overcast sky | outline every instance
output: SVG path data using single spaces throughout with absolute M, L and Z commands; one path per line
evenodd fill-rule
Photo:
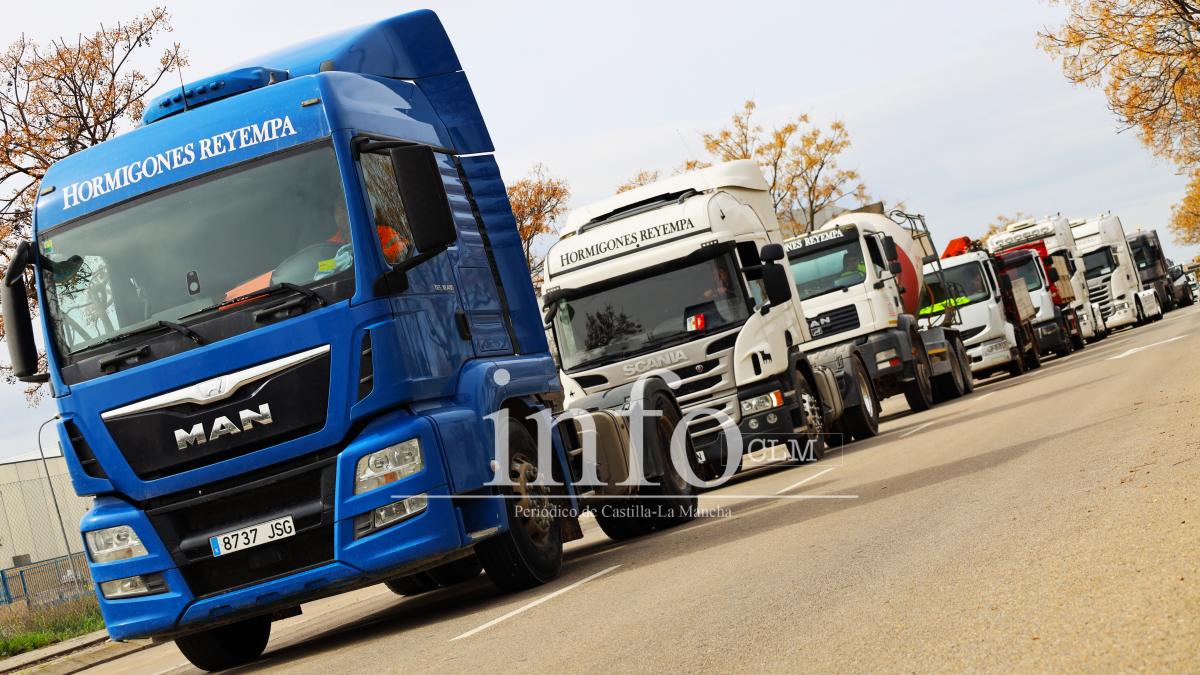
M 970 0 L 834 3 L 810 1 L 658 2 L 376 2 L 313 3 L 209 0 L 205 2 L 167 2 L 176 29 L 171 36 L 189 52 L 191 63 L 184 75 L 188 82 L 301 39 L 427 6 L 439 11 L 480 100 L 506 180 L 513 181 L 540 161 L 572 185 L 575 206 L 604 197 L 641 168 L 668 169 L 703 152 L 700 133 L 720 127 L 748 96 L 756 99 L 766 125 L 806 112 L 822 124 L 836 117 L 845 121 L 854 142 L 842 165 L 859 169 L 872 194 L 925 214 L 939 243 L 959 234 L 978 234 L 999 213 L 1089 215 L 1111 210 L 1132 230 L 1136 225 L 1165 231 L 1171 204 L 1180 197 L 1185 182 L 1170 166 L 1152 159 L 1131 133 L 1121 134 L 1099 91 L 1070 86 L 1053 60 L 1036 47 L 1036 31 L 1059 21 L 1063 10 L 1033 0 L 1002 2 Z M 38 41 L 75 34 L 146 11 L 150 3 L 109 0 L 100 2 L 6 3 L 0 35 L 6 44 L 23 32 Z M 18 390 L 0 385 L 0 458 L 35 450 L 36 424 L 54 414 L 52 405 L 27 409 Z M 1168 253 L 1180 261 L 1198 252 L 1178 246 L 1167 237 Z

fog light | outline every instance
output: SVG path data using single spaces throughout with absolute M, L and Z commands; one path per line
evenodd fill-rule
M 357 463 L 354 494 L 360 494 L 394 482 L 417 473 L 423 468 L 423 459 L 419 441 L 414 438 L 362 457 Z
M 147 551 L 133 527 L 123 525 L 115 527 L 92 531 L 85 533 L 85 538 L 93 562 L 102 563 L 139 557 L 147 555 Z
M 766 418 L 767 422 L 773 425 L 777 423 L 779 418 L 777 414 L 773 413 L 769 413 Z
M 105 599 L 112 600 L 150 595 L 166 592 L 168 588 L 166 581 L 160 573 L 139 575 L 100 583 L 100 589 Z
M 428 498 L 426 494 L 420 494 L 374 509 L 372 512 L 355 516 L 354 527 L 356 539 L 407 519 L 426 510 L 428 503 Z
M 756 419 L 749 419 L 748 425 L 751 430 L 757 430 L 760 425 L 759 421 Z

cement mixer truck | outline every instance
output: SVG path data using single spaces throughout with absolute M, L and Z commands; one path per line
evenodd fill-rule
M 786 242 L 792 272 L 813 341 L 803 346 L 814 363 L 822 364 L 843 358 L 849 351 L 862 356 L 880 399 L 903 393 L 912 411 L 924 411 L 938 401 L 960 397 L 973 389 L 967 354 L 956 326 L 957 316 L 953 308 L 918 318 L 918 307 L 924 283 L 923 264 L 932 263 L 938 271 L 940 261 L 923 217 L 898 211 L 885 215 L 881 206 L 875 205 L 836 217 L 817 230 Z

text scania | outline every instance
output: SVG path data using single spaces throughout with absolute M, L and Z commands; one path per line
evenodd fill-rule
M 565 267 L 586 261 L 591 258 L 606 253 L 616 251 L 623 247 L 634 246 L 665 236 L 693 229 L 695 226 L 690 218 L 683 218 L 678 220 L 649 227 L 620 236 L 602 240 L 580 248 L 566 252 L 560 255 L 560 266 Z
M 138 183 L 143 180 L 201 161 L 221 156 L 230 152 L 297 134 L 289 117 L 267 119 L 259 124 L 249 125 L 184 144 L 117 168 L 102 175 L 66 186 L 63 191 L 63 209 L 67 210 L 78 204 L 85 203 L 92 199 Z

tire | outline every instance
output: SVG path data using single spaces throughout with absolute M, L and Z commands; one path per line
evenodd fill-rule
M 952 342 L 947 352 L 950 363 L 950 372 L 937 377 L 934 383 L 934 402 L 942 402 L 962 397 L 966 392 L 965 378 L 963 372 L 963 365 L 957 349 Z
M 605 507 L 593 513 L 597 522 L 606 535 L 615 540 L 624 540 L 640 536 L 691 520 L 694 516 L 698 501 L 695 489 L 677 470 L 671 458 L 670 449 L 671 439 L 682 417 L 673 401 L 663 392 L 656 392 L 651 395 L 649 409 L 663 412 L 658 416 L 646 418 L 642 441 L 646 444 L 646 454 L 655 453 L 666 470 L 655 486 L 644 488 L 639 496 L 647 498 L 620 505 L 632 507 L 644 506 L 656 515 L 648 517 L 632 517 L 611 513 Z M 684 454 L 690 458 L 690 449 Z
M 1008 365 L 1007 370 L 1010 376 L 1015 378 L 1025 373 L 1026 369 L 1025 353 L 1019 344 L 1016 353 Z
M 426 572 L 385 580 L 385 586 L 394 593 L 401 596 L 416 596 L 439 588 L 439 583 Z
M 1135 326 L 1143 326 L 1148 322 L 1140 299 L 1135 300 L 1136 313 Z
M 1065 320 L 1057 324 L 1061 339 L 1061 345 L 1054 350 L 1055 355 L 1060 358 L 1064 358 L 1070 355 L 1073 351 L 1073 341 L 1065 321 Z
M 1077 329 L 1077 333 L 1071 336 L 1071 340 L 1075 351 L 1080 351 L 1085 350 L 1086 342 L 1083 336 L 1082 329 L 1077 320 L 1076 323 Z
M 513 485 L 502 489 L 508 525 L 507 531 L 477 544 L 475 550 L 484 570 L 495 585 L 506 591 L 521 590 L 538 586 L 556 577 L 560 571 L 563 555 L 563 544 L 559 518 L 550 497 L 550 486 L 540 486 L 531 484 L 537 469 L 537 448 L 532 436 L 523 426 L 510 420 L 508 429 L 509 445 L 509 472 Z M 542 518 L 535 514 L 523 516 L 519 511 L 519 507 L 532 507 L 543 512 Z
M 961 339 L 956 341 L 957 348 L 960 356 L 960 362 L 963 366 L 964 382 L 964 394 L 972 394 L 975 388 L 974 377 L 970 366 L 971 360 Z
M 919 335 L 913 333 L 911 336 L 915 376 L 913 380 L 904 385 L 904 395 L 912 412 L 920 412 L 930 409 L 933 404 L 933 396 L 932 371 L 928 355 Z
M 1038 370 L 1042 365 L 1040 352 L 1035 341 L 1024 354 L 1023 358 L 1026 371 Z
M 801 455 L 794 445 L 791 449 L 791 457 L 794 461 L 801 462 L 818 461 L 823 458 L 827 443 L 825 434 L 824 415 L 819 397 L 815 393 L 812 386 L 803 374 L 797 372 L 795 389 L 798 401 L 801 406 L 802 423 L 810 430 L 806 444 L 805 451 L 811 445 L 812 451 L 806 456 Z
M 854 382 L 859 392 L 860 404 L 844 412 L 840 422 L 844 435 L 854 440 L 864 440 L 878 435 L 879 419 L 879 404 L 865 367 L 859 358 L 855 357 L 852 364 Z
M 270 616 L 263 615 L 176 638 L 175 644 L 191 664 L 200 669 L 208 671 L 218 671 L 249 663 L 261 656 L 265 649 L 270 635 L 271 625 Z

